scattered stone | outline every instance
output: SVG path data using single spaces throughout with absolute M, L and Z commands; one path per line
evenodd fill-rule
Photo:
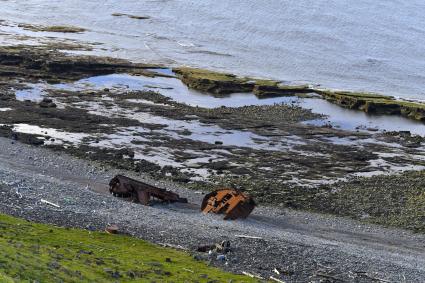
M 105 232 L 106 232 L 110 234 L 118 234 L 119 229 L 117 225 L 115 224 L 111 224 L 113 225 L 110 225 L 105 228 Z
M 39 106 L 43 108 L 56 108 L 57 106 L 53 101 L 52 99 L 48 98 L 43 98 L 43 99 L 40 103 L 39 101 Z

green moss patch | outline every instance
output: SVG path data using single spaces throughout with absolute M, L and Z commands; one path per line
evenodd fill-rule
M 187 254 L 176 250 L 159 247 L 141 240 L 121 235 L 111 235 L 106 233 L 85 231 L 86 230 L 60 228 L 48 225 L 32 223 L 12 217 L 0 214 L 0 282 L 131 282 L 257 282 L 248 277 L 226 273 L 216 268 L 210 267 L 203 262 L 197 261 Z

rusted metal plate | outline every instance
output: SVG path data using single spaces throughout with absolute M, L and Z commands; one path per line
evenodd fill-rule
M 244 218 L 248 217 L 256 205 L 254 200 L 249 196 L 237 190 L 233 189 L 226 189 L 220 189 L 206 195 L 202 203 L 201 210 L 205 213 L 213 212 L 219 214 L 225 214 L 224 219 L 231 219 Z
M 110 193 L 117 197 L 129 198 L 133 201 L 138 202 L 144 205 L 149 205 L 152 199 L 157 199 L 163 202 L 174 202 L 187 203 L 187 198 L 180 198 L 178 194 L 167 190 L 150 185 L 122 175 L 117 175 L 110 181 L 109 185 L 109 189 Z

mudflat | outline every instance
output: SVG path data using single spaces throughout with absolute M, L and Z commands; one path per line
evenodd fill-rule
M 327 113 L 319 114 L 297 102 L 299 98 L 312 101 L 322 100 L 302 87 L 278 92 L 266 86 L 271 82 L 257 81 L 272 98 L 257 99 L 253 85 L 244 79 L 252 91 L 242 90 L 236 95 L 257 102 L 253 104 L 208 107 L 208 101 L 232 101 L 232 94 L 218 89 L 198 91 L 171 69 L 150 64 L 138 64 L 115 58 L 71 55 L 61 52 L 71 46 L 57 44 L 53 46 L 20 46 L 0 48 L 0 136 L 0 165 L 2 201 L 0 207 L 2 212 L 35 221 L 73 227 L 103 229 L 107 223 L 116 223 L 129 234 L 158 243 L 178 244 L 200 258 L 234 272 L 253 272 L 266 278 L 273 275 L 291 282 L 322 279 L 371 282 L 379 280 L 400 281 L 421 281 L 424 277 L 423 240 L 425 209 L 423 137 L 407 131 L 384 131 L 359 124 L 356 129 L 335 126 L 325 121 Z M 189 199 L 190 205 L 160 205 L 146 207 L 116 199 L 106 193 L 108 180 L 119 173 L 142 179 L 175 191 Z M 237 188 L 252 195 L 260 205 L 248 220 L 229 222 L 214 216 L 201 214 L 198 207 L 203 194 L 220 186 Z M 195 251 L 198 245 L 218 242 L 229 239 L 235 249 L 225 263 Z M 55 209 L 39 202 L 42 198 L 58 203 L 62 209 Z M 236 235 L 251 235 L 262 239 L 240 238 Z M 224 81 L 234 79 L 233 75 L 227 75 Z M 234 92 L 235 85 L 224 84 Z M 396 227 L 383 228 L 374 224 Z

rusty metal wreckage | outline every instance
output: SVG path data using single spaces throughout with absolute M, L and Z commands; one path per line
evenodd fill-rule
M 185 203 L 189 202 L 186 198 L 182 198 L 177 194 L 162 188 L 159 188 L 143 182 L 121 175 L 117 175 L 109 182 L 109 190 L 112 195 L 116 197 L 126 198 L 131 201 L 140 203 L 144 205 L 150 205 L 155 199 L 162 202 L 175 203 Z M 233 189 L 223 188 L 207 194 L 204 198 L 201 207 L 201 211 L 206 214 L 209 213 L 224 214 L 224 220 L 232 220 L 240 218 L 247 218 L 256 206 L 256 204 L 252 197 L 245 194 L 238 190 Z

